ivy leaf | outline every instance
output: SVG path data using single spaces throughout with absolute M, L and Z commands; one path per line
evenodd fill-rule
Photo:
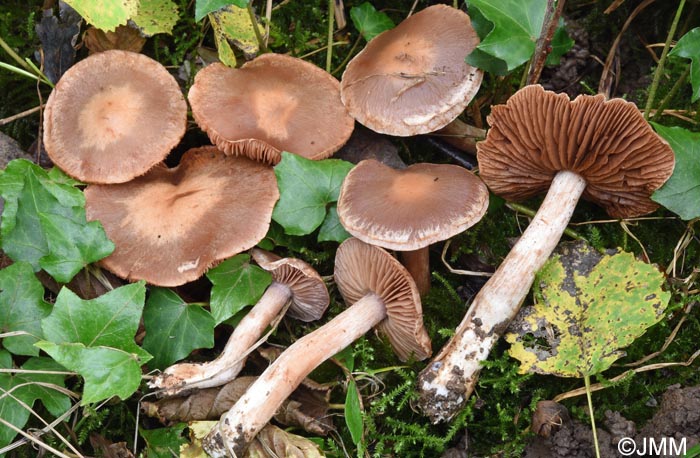
M 683 220 L 689 220 L 700 217 L 700 134 L 678 127 L 666 127 L 660 124 L 652 123 L 658 134 L 668 141 L 675 154 L 675 166 L 673 174 L 665 184 L 652 195 L 652 199 L 680 216 Z
M 236 66 L 236 59 L 231 44 L 242 51 L 247 58 L 253 58 L 259 51 L 259 43 L 255 31 L 255 27 L 251 21 L 250 15 L 246 8 L 233 5 L 229 5 L 208 15 L 213 28 L 220 59 L 223 63 L 231 67 Z
M 103 258 L 113 251 L 114 245 L 106 236 L 100 223 L 96 221 L 88 223 L 85 216 L 84 197 L 81 191 L 74 186 L 78 183 L 66 178 L 57 168 L 48 173 L 38 166 L 26 160 L 12 160 L 0 177 L 0 194 L 6 202 L 0 225 L 2 249 L 15 261 L 30 262 L 35 270 L 44 269 L 60 283 L 68 283 L 75 274 L 88 264 Z
M 195 5 L 195 20 L 199 21 L 210 13 L 221 9 L 229 5 L 234 5 L 242 8 L 246 8 L 250 0 L 196 0 Z
M 212 314 L 217 324 L 221 323 L 237 313 L 246 306 L 255 304 L 263 294 L 273 279 L 271 274 L 257 266 L 251 264 L 249 254 L 239 254 L 221 263 L 214 268 L 209 270 L 206 275 L 212 283 L 210 305 Z
M 127 20 L 131 18 L 137 14 L 139 4 L 139 0 L 66 0 L 66 3 L 78 12 L 87 22 L 104 31 L 114 31 L 117 26 L 126 24 Z
M 334 204 L 329 207 L 328 213 L 319 230 L 318 239 L 319 242 L 328 241 L 334 241 L 339 243 L 352 236 L 350 235 L 340 223 L 337 212 L 337 205 Z
M 344 410 L 345 421 L 354 444 L 358 444 L 362 442 L 363 438 L 363 429 L 362 408 L 357 388 L 354 380 L 350 380 L 348 384 Z
M 561 57 L 569 51 L 574 44 L 574 40 L 570 37 L 565 28 L 565 24 L 563 18 L 559 18 L 558 27 L 555 32 L 551 42 L 551 50 L 546 59 L 545 64 L 549 66 L 555 66 L 560 65 Z
M 365 2 L 360 5 L 350 9 L 350 16 L 355 27 L 368 42 L 377 35 L 394 27 L 394 24 L 387 14 L 376 10 L 375 7 L 368 2 Z
M 51 312 L 51 305 L 43 300 L 44 288 L 36 277 L 30 264 L 22 262 L 17 262 L 0 271 L 0 334 L 12 331 L 25 331 L 31 335 L 4 337 L 1 344 L 9 351 L 17 355 L 38 356 L 38 350 L 34 345 L 42 336 L 41 321 Z
M 116 396 L 122 399 L 127 399 L 138 389 L 141 379 L 141 372 L 139 358 L 134 354 L 115 348 L 98 346 L 88 347 L 81 343 L 70 343 L 58 344 L 47 341 L 40 341 L 36 345 L 50 355 L 53 359 L 66 368 L 78 373 L 83 377 L 85 382 L 81 405 L 95 403 Z
M 691 60 L 690 67 L 690 78 L 693 91 L 692 92 L 691 102 L 694 102 L 700 98 L 700 27 L 691 30 L 681 37 L 669 54 L 669 56 L 675 56 L 685 58 Z
M 481 50 L 477 47 L 467 56 L 466 60 L 467 64 L 481 69 L 489 73 L 496 75 L 503 76 L 507 75 L 508 71 L 507 65 L 505 61 L 489 54 Z M 472 7 L 468 9 L 472 26 L 478 35 L 480 40 L 483 41 L 489 33 L 493 30 L 494 26 L 492 22 L 485 18 L 478 8 Z
M 663 291 L 664 276 L 655 266 L 636 260 L 632 254 L 623 252 L 612 255 L 602 255 L 583 242 L 566 245 L 559 255 L 553 256 L 538 273 L 534 284 L 536 304 L 523 309 L 511 326 L 515 331 L 506 335 L 506 340 L 511 343 L 510 354 L 521 362 L 520 371 L 580 378 L 601 373 L 625 353 L 619 349 L 630 344 L 648 328 L 662 318 L 671 294 Z
M 92 300 L 83 300 L 65 287 L 59 292 L 52 313 L 42 321 L 42 327 L 46 340 L 35 344 L 50 355 L 63 366 L 80 374 L 85 380 L 82 404 L 96 402 L 116 395 L 126 400 L 139 386 L 141 377 L 140 365 L 151 359 L 151 355 L 136 345 L 134 339 L 142 313 L 145 296 L 145 282 L 139 282 L 120 287 Z
M 10 392 L 12 396 L 6 395 L 0 396 L 0 418 L 21 429 L 25 426 L 31 413 L 16 400 L 22 401 L 31 407 L 39 399 L 51 414 L 58 417 L 70 408 L 71 404 L 70 399 L 65 395 L 43 384 L 52 384 L 64 388 L 64 376 L 56 374 L 42 374 L 33 372 L 31 373 L 0 373 L 0 394 Z M 25 370 L 38 371 L 60 371 L 64 369 L 48 358 L 33 357 L 27 360 L 21 368 Z M 15 430 L 0 424 L 0 448 L 12 442 L 16 434 Z M 6 351 L 0 349 L 0 368 L 9 369 L 13 368 L 11 355 Z
M 541 32 L 546 8 L 546 0 L 468 0 L 470 15 L 473 8 L 477 8 L 483 16 L 493 24 L 493 28 L 477 47 L 481 51 L 504 61 L 509 72 L 530 59 L 534 51 L 536 42 Z
M 144 309 L 143 317 L 146 334 L 142 347 L 155 357 L 150 363 L 150 367 L 162 369 L 183 358 L 190 354 L 192 350 L 200 348 L 211 348 L 214 344 L 214 333 L 215 321 L 211 314 L 201 306 L 197 304 L 188 304 L 184 301 L 172 290 L 163 288 L 154 288 L 150 293 Z
M 186 444 L 188 440 L 182 436 L 187 425 L 186 423 L 178 423 L 167 428 L 162 428 L 149 430 L 141 429 L 138 431 L 146 441 L 147 449 L 146 456 L 149 458 L 170 458 L 180 456 L 179 452 L 180 446 Z
M 140 0 L 137 14 L 130 18 L 145 36 L 151 36 L 160 33 L 171 34 L 174 27 L 179 18 L 177 5 L 170 0 Z
M 340 159 L 327 159 L 318 161 L 310 160 L 294 154 L 283 152 L 281 161 L 274 167 L 280 191 L 280 198 L 276 205 L 272 216 L 273 220 L 283 226 L 287 234 L 294 235 L 308 235 L 322 224 L 328 213 L 327 206 L 337 201 L 342 181 L 354 165 Z

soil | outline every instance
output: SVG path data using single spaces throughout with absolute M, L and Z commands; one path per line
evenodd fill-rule
M 645 438 L 653 438 L 659 441 L 663 438 L 685 439 L 687 450 L 700 442 L 700 386 L 683 388 L 673 384 L 664 394 L 660 406 L 650 421 L 638 430 L 634 422 L 628 420 L 618 412 L 605 412 L 604 428 L 597 428 L 598 441 L 602 458 L 614 458 L 620 456 L 617 450 L 617 444 L 623 438 L 634 438 L 636 444 L 641 444 Z M 549 437 L 535 436 L 526 449 L 525 458 L 587 458 L 595 456 L 590 425 L 574 420 L 565 420 L 561 427 L 553 429 Z

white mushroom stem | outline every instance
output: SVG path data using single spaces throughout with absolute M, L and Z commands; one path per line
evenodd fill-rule
M 232 457 L 242 457 L 247 446 L 255 436 L 269 421 L 283 402 L 298 386 L 307 375 L 323 362 L 338 353 L 386 318 L 386 310 L 383 301 L 376 294 L 368 294 L 323 326 L 299 339 L 284 351 L 280 355 L 248 389 L 245 393 L 227 413 L 223 415 L 203 442 L 204 449 L 213 458 Z
M 401 262 L 411 275 L 415 282 L 419 293 L 422 297 L 427 294 L 431 285 L 431 280 L 429 262 L 429 248 L 427 246 L 416 250 L 399 252 Z
M 422 410 L 435 423 L 451 419 L 464 405 L 474 389 L 483 361 L 487 359 L 491 349 L 517 313 L 533 282 L 535 274 L 544 264 L 558 243 L 586 186 L 585 180 L 578 174 L 563 170 L 556 175 L 540 208 L 525 231 L 494 274 L 476 296 L 454 335 L 441 351 L 421 373 L 418 378 L 419 402 Z
M 266 327 L 271 323 L 284 307 L 292 294 L 290 288 L 282 283 L 273 281 L 260 299 L 243 318 L 236 327 L 230 337 L 223 351 L 215 360 L 205 363 L 182 363 L 171 366 L 149 383 L 149 387 L 163 390 L 162 394 L 166 396 L 173 396 L 183 394 L 187 391 L 218 386 L 225 384 L 234 379 L 243 367 L 246 358 L 253 346 L 263 333 Z

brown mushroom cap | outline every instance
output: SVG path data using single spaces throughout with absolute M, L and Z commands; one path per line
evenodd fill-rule
M 280 151 L 288 151 L 310 159 L 323 159 L 329 157 L 347 141 L 353 130 L 354 122 L 340 101 L 338 81 L 328 73 L 312 64 L 297 58 L 280 54 L 264 54 L 236 69 L 230 68 L 218 63 L 211 64 L 198 72 L 188 95 L 195 121 L 208 134 L 211 141 L 228 154 L 249 156 L 253 159 L 275 164 L 281 159 Z
M 416 250 L 451 237 L 465 230 L 480 220 L 488 206 L 488 190 L 480 179 L 464 168 L 455 165 L 420 163 L 398 171 L 372 159 L 362 161 L 349 172 L 342 185 L 337 206 L 338 215 L 341 223 L 349 233 L 365 242 L 400 251 Z
M 275 282 L 288 286 L 292 295 L 291 304 L 287 312 L 287 316 L 306 322 L 314 321 L 320 319 L 329 305 L 329 293 L 323 280 L 312 266 L 300 259 L 294 258 L 282 258 L 273 253 L 258 248 L 254 248 L 249 252 L 257 264 L 263 269 L 271 273 Z
M 91 55 L 77 63 L 64 74 L 49 97 L 44 111 L 44 143 L 48 154 L 55 164 L 70 176 L 89 183 L 121 183 L 143 174 L 156 164 L 162 161 L 179 142 L 186 130 L 187 106 L 177 82 L 160 63 L 142 54 L 118 50 L 111 50 Z
M 87 219 L 100 221 L 116 247 L 113 254 L 101 261 L 106 268 L 121 277 L 131 280 L 142 279 L 159 286 L 176 286 L 197 279 L 211 266 L 219 261 L 251 248 L 264 237 L 269 227 L 272 210 L 279 196 L 276 180 L 272 167 L 249 159 L 227 156 L 213 147 L 201 147 L 185 152 L 178 167 L 169 169 L 162 165 L 156 167 L 146 174 L 127 183 L 108 185 L 90 185 L 85 189 Z
M 483 75 L 482 71 L 466 64 L 465 59 L 480 42 L 467 13 L 445 5 L 433 5 L 411 16 L 392 29 L 384 32 L 372 39 L 362 51 L 350 61 L 342 77 L 341 86 L 341 97 L 349 112 L 357 121 L 375 131 L 396 136 L 410 136 L 432 132 L 445 126 L 460 114 L 478 91 Z
M 566 94 L 556 94 L 537 85 L 522 88 L 509 99 L 505 105 L 494 106 L 488 120 L 490 127 L 486 140 L 477 144 L 480 175 L 492 191 L 508 200 L 522 200 L 546 191 L 558 171 L 569 170 L 582 176 L 588 182 L 582 197 L 600 204 L 613 217 L 627 218 L 651 212 L 657 208 L 657 204 L 650 200 L 651 193 L 662 185 L 673 172 L 674 154 L 668 143 L 655 133 L 634 104 L 620 99 L 605 100 L 603 95 L 581 95 L 571 102 Z
M 416 287 L 410 274 L 396 259 L 383 249 L 363 242 L 358 239 L 350 238 L 341 243 L 336 253 L 334 273 L 334 279 L 347 305 L 355 303 L 368 294 L 374 294 L 380 297 L 386 309 L 387 316 L 377 327 L 378 331 L 388 337 L 398 357 L 404 361 L 413 355 L 418 361 L 431 356 L 431 342 L 423 325 L 421 301 Z
M 412 277 L 401 263 L 383 249 L 363 242 L 359 239 L 349 238 L 340 244 L 335 255 L 335 270 L 333 276 L 345 303 L 350 306 L 368 294 L 376 294 L 382 301 L 386 309 L 386 318 L 377 326 L 377 330 L 388 337 L 399 359 L 405 361 L 412 355 L 419 360 L 429 357 L 432 351 L 428 334 L 423 326 L 423 312 L 418 291 Z

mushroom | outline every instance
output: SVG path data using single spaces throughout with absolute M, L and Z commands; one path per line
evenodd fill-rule
M 115 244 L 114 252 L 100 262 L 107 269 L 120 277 L 132 280 L 144 280 L 158 286 L 177 286 L 198 278 L 211 266 L 219 261 L 251 248 L 266 235 L 271 219 L 272 210 L 279 196 L 276 179 L 272 167 L 241 157 L 230 157 L 211 146 L 188 150 L 183 156 L 179 165 L 171 169 L 161 164 L 144 175 L 126 183 L 106 185 L 89 185 L 85 191 L 87 220 L 100 220 L 107 235 Z
M 335 281 L 346 303 L 352 305 L 322 327 L 302 337 L 290 346 L 271 364 L 238 401 L 220 420 L 203 442 L 204 450 L 214 458 L 242 456 L 247 445 L 272 417 L 280 405 L 311 371 L 374 327 L 387 336 L 401 361 L 413 356 L 418 359 L 426 359 L 430 354 L 430 340 L 423 326 L 420 298 L 410 275 L 400 263 L 383 249 L 366 244 L 357 239 L 349 238 L 338 247 L 335 262 Z
M 297 58 L 281 54 L 264 54 L 236 69 L 227 67 L 220 63 L 213 63 L 198 72 L 188 95 L 195 121 L 209 136 L 212 142 L 228 154 L 243 155 L 275 165 L 281 160 L 281 151 L 288 151 L 310 159 L 323 159 L 329 157 L 347 141 L 354 129 L 354 121 L 348 114 L 340 100 L 338 81 L 328 73 L 312 64 Z
M 564 93 L 558 95 L 535 84 L 521 89 L 503 105 L 493 107 L 488 121 L 491 126 L 485 141 L 476 144 L 481 176 L 493 192 L 509 200 L 525 199 L 549 189 L 538 211 L 525 231 L 497 270 L 476 296 L 453 337 L 419 376 L 420 407 L 435 422 L 449 420 L 464 405 L 474 388 L 482 362 L 487 358 L 492 347 L 517 313 L 538 271 L 556 246 L 581 196 L 602 205 L 611 217 L 626 218 L 651 212 L 658 206 L 648 197 L 667 180 L 674 168 L 674 156 L 671 147 L 650 128 L 634 104 L 620 99 L 605 100 L 604 96 L 578 96 L 572 103 Z
M 259 266 L 272 273 L 273 281 L 260 299 L 236 326 L 220 356 L 211 362 L 201 364 L 191 363 L 181 363 L 168 368 L 149 383 L 149 387 L 161 389 L 164 396 L 177 396 L 194 389 L 215 387 L 227 383 L 235 378 L 243 367 L 246 358 L 266 328 L 290 301 L 287 315 L 305 322 L 317 320 L 323 315 L 329 303 L 329 295 L 325 284 L 320 276 L 308 263 L 296 258 L 282 258 L 272 253 L 254 247 L 250 253 Z
M 424 295 L 430 288 L 429 245 L 449 238 L 469 228 L 481 219 L 488 206 L 488 191 L 484 183 L 468 170 L 455 165 L 422 163 L 411 165 L 404 169 L 396 170 L 375 160 L 364 160 L 354 167 L 345 178 L 340 191 L 337 209 L 340 222 L 350 234 L 368 243 L 401 252 L 402 261 L 415 280 L 420 294 Z
M 377 132 L 398 136 L 410 136 L 432 132 L 445 126 L 458 116 L 470 102 L 478 90 L 483 76 L 483 71 L 466 64 L 465 58 L 479 45 L 479 38 L 472 26 L 469 16 L 458 9 L 445 5 L 433 5 L 409 17 L 394 28 L 377 35 L 348 64 L 342 76 L 340 88 L 342 100 L 351 116 L 367 127 Z
M 54 163 L 70 176 L 89 183 L 121 183 L 143 174 L 165 158 L 185 134 L 187 115 L 187 105 L 177 82 L 160 63 L 142 54 L 118 50 L 110 50 L 89 56 L 67 70 L 49 96 L 44 113 L 44 142 L 47 153 Z

